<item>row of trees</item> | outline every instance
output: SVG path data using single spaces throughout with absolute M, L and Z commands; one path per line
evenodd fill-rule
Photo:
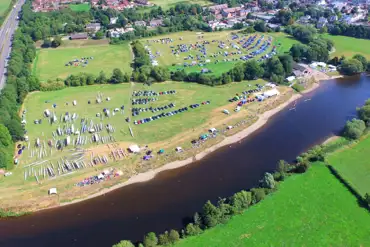
M 350 25 L 343 23 L 340 23 L 329 26 L 328 31 L 330 34 L 335 35 L 340 35 L 353 37 L 358 38 L 366 39 L 370 39 L 370 28 L 366 26 L 362 25 Z
M 40 83 L 38 79 L 31 75 L 31 66 L 36 54 L 34 43 L 31 37 L 25 30 L 23 24 L 15 33 L 13 39 L 12 51 L 10 55 L 11 58 L 7 68 L 7 80 L 5 85 L 1 92 L 0 99 L 0 167 L 10 169 L 14 166 L 12 161 L 14 150 L 14 142 L 22 140 L 24 135 L 24 129 L 21 124 L 21 120 L 18 114 L 19 107 L 23 102 L 28 92 L 34 91 L 40 89 Z M 27 6 L 22 7 L 27 9 Z

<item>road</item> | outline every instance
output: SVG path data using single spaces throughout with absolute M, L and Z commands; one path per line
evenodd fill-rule
M 18 14 L 21 9 L 22 5 L 24 4 L 25 0 L 19 0 L 6 19 L 1 27 L 0 34 L 0 90 L 4 87 L 6 79 L 6 69 L 9 57 L 11 51 L 12 37 L 18 25 Z

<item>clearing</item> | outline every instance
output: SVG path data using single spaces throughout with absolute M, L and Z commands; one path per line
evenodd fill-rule
M 219 75 L 231 69 L 235 63 L 258 58 L 260 62 L 263 57 L 269 56 L 278 48 L 273 46 L 273 38 L 268 34 L 262 34 L 258 33 L 246 35 L 231 31 L 224 31 L 222 32 L 213 32 L 209 33 L 195 32 L 183 32 L 165 35 L 154 38 L 148 38 L 142 39 L 142 43 L 150 51 L 153 63 L 157 63 L 161 66 L 168 66 L 171 71 L 183 69 L 188 73 L 193 72 L 198 72 L 205 70 L 215 75 Z
M 89 3 L 83 3 L 79 4 L 69 4 L 70 9 L 76 12 L 88 12 L 91 8 L 91 7 Z
M 331 57 L 332 57 L 336 56 L 341 57 L 342 55 L 349 58 L 357 54 L 360 54 L 364 56 L 368 59 L 370 59 L 370 50 L 369 48 L 370 44 L 370 40 L 360 39 L 351 37 L 343 36 L 336 36 L 328 34 L 326 34 L 322 36 L 331 40 L 334 42 L 335 52 L 331 53 Z
M 92 73 L 90 74 L 98 75 L 100 71 L 104 71 L 109 78 L 114 68 L 118 68 L 127 73 L 131 73 L 131 69 L 130 65 L 132 60 L 132 54 L 128 43 L 120 45 L 110 45 L 104 40 L 94 41 L 96 40 L 67 41 L 63 41 L 63 45 L 57 48 L 38 49 L 37 52 L 33 67 L 33 73 L 39 77 L 41 81 L 54 80 L 58 78 L 64 79 L 71 74 L 77 74 L 81 72 Z M 82 58 L 88 57 L 87 64 L 81 62 Z
M 368 136 L 363 139 L 357 143 L 348 146 L 335 152 L 328 157 L 328 163 L 334 167 L 340 174 L 344 178 L 363 196 L 367 193 L 370 193 L 370 165 L 368 157 L 368 153 L 370 152 L 370 136 Z
M 182 240 L 174 246 L 180 247 L 213 246 L 301 246 L 370 246 L 370 238 L 369 234 L 370 228 L 370 216 L 367 210 L 359 207 L 356 199 L 330 172 L 323 164 L 317 163 L 312 166 L 308 172 L 302 175 L 294 175 L 282 183 L 278 191 L 260 203 L 248 209 L 241 215 L 234 216 L 227 224 L 218 226 L 200 235 Z

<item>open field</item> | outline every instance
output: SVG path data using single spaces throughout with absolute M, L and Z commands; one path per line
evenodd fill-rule
M 0 18 L 4 13 L 7 9 L 8 9 L 11 2 L 11 0 L 1 0 L 0 3 Z
M 70 9 L 76 12 L 88 12 L 91 8 L 90 4 L 88 3 L 85 3 L 81 4 L 69 4 Z
M 98 85 L 66 89 L 53 92 L 36 92 L 28 95 L 21 111 L 26 110 L 25 118 L 27 122 L 26 126 L 29 142 L 24 142 L 25 149 L 22 154 L 17 156 L 19 163 L 13 171 L 13 175 L 9 177 L 0 177 L 0 198 L 3 208 L 13 208 L 17 211 L 30 210 L 58 204 L 72 199 L 83 198 L 113 185 L 124 181 L 136 174 L 150 170 L 176 160 L 183 160 L 196 154 L 220 142 L 227 136 L 234 134 L 255 122 L 258 114 L 273 108 L 289 99 L 292 95 L 292 90 L 286 87 L 279 87 L 281 95 L 262 102 L 249 103 L 238 112 L 233 112 L 237 102 L 231 103 L 227 100 L 244 91 L 255 88 L 255 84 L 265 84 L 260 80 L 232 84 L 216 87 L 210 87 L 191 83 L 169 82 L 145 86 L 140 84 Z M 153 113 L 149 111 L 140 113 L 139 116 L 131 117 L 131 92 L 141 90 L 153 90 L 157 92 L 172 90 L 176 90 L 176 94 L 157 96 L 158 100 L 150 104 L 132 106 L 145 108 L 175 104 L 173 108 Z M 46 173 L 46 178 L 40 174 L 44 168 L 52 163 L 56 165 L 63 160 L 76 160 L 75 153 L 88 164 L 92 163 L 90 158 L 105 155 L 109 158 L 109 165 L 88 165 L 83 168 L 61 173 L 52 178 Z M 123 174 L 120 179 L 114 179 L 103 183 L 81 188 L 73 185 L 87 177 L 96 175 L 100 171 L 109 167 L 121 170 Z M 92 138 L 93 134 L 81 131 L 81 121 L 83 117 L 91 128 L 91 120 L 95 125 L 102 123 L 103 130 L 98 132 L 99 137 L 108 137 L 106 125 L 110 124 L 115 128 L 115 132 L 110 134 L 115 138 L 115 142 L 95 143 Z M 187 106 L 190 110 L 140 125 L 134 125 L 133 121 L 181 108 Z M 71 129 L 74 124 L 74 132 L 80 131 L 80 135 L 87 141 L 83 144 L 73 147 L 79 135 L 70 134 L 70 143 L 59 150 L 55 147 L 55 143 L 66 143 L 68 134 L 52 135 L 59 128 L 66 131 Z M 125 150 L 134 142 L 143 148 L 148 144 L 148 149 L 153 150 L 154 158 L 150 161 L 141 161 L 146 151 L 142 151 L 141 155 L 128 154 Z M 218 135 L 209 139 L 200 145 L 193 146 L 190 140 L 197 140 L 212 127 L 222 130 Z M 114 108 L 119 108 L 125 106 L 125 112 L 118 111 L 115 116 L 105 117 L 96 117 L 97 112 L 104 116 L 103 109 L 105 108 L 112 112 Z M 43 113 L 45 109 L 49 109 L 51 113 L 57 115 L 57 121 L 51 125 L 48 118 L 44 117 Z M 111 151 L 121 147 L 125 153 L 125 157 L 117 160 L 112 156 Z M 47 190 L 51 187 L 58 187 L 59 197 L 47 197 Z M 60 119 L 67 111 L 71 117 L 76 112 L 77 119 L 65 122 Z M 131 120 L 130 125 L 135 137 L 130 136 L 129 125 L 124 119 L 130 116 Z M 99 105 L 95 101 L 98 93 L 103 94 L 102 101 Z M 185 151 L 177 153 L 174 148 L 180 145 Z M 159 149 L 165 149 L 165 155 L 156 155 Z M 234 125 L 234 129 L 224 132 L 227 125 Z M 191 109 L 189 104 L 200 104 L 199 108 Z M 230 110 L 230 116 L 221 112 L 225 109 Z M 34 124 L 35 119 L 42 119 L 41 124 Z M 34 173 L 38 174 L 40 183 L 36 182 Z M 40 146 L 35 146 L 38 137 L 40 141 Z M 77 105 L 73 106 L 72 101 L 77 99 Z M 209 100 L 211 104 L 200 103 Z M 106 97 L 110 97 L 110 101 L 105 101 Z M 52 149 L 48 144 L 51 139 Z M 24 173 L 28 175 L 26 181 Z M 31 164 L 33 168 L 26 167 Z M 35 162 L 45 161 L 40 164 Z M 241 121 L 245 122 L 239 125 Z
M 370 238 L 369 234 L 370 228 L 370 216 L 367 210 L 359 207 L 355 198 L 330 172 L 328 168 L 318 163 L 313 165 L 308 172 L 302 175 L 294 175 L 282 183 L 278 191 L 260 203 L 245 211 L 242 215 L 234 216 L 227 224 L 218 226 L 198 236 L 185 239 L 174 245 L 179 247 L 228 246 L 308 246 L 370 246 Z
M 328 163 L 332 165 L 340 174 L 343 178 L 347 180 L 356 190 L 364 196 L 366 193 L 370 193 L 370 165 L 368 156 L 368 152 L 370 152 L 370 136 L 368 136 L 359 142 L 359 143 L 348 146 L 333 153 L 328 157 Z
M 150 2 L 156 5 L 160 6 L 165 10 L 175 6 L 177 4 L 183 3 L 192 4 L 198 4 L 202 6 L 212 5 L 213 4 L 211 1 L 205 0 L 151 0 Z
M 268 34 L 274 38 L 274 43 L 273 43 L 277 48 L 277 52 L 280 53 L 284 53 L 289 52 L 289 51 L 293 44 L 301 43 L 293 37 L 285 33 L 281 32 L 272 32 Z
M 37 55 L 35 59 L 33 73 L 39 77 L 41 81 L 53 80 L 57 78 L 65 79 L 68 75 L 83 72 L 90 73 L 98 75 L 100 71 L 104 71 L 108 77 L 110 76 L 114 68 L 118 68 L 125 72 L 130 73 L 131 69 L 130 65 L 132 60 L 132 56 L 129 44 L 115 45 L 107 45 L 105 40 L 96 42 L 87 40 L 82 41 L 64 41 L 65 44 L 55 49 L 51 48 L 47 49 L 41 49 L 37 50 Z M 93 57 L 84 68 L 82 63 L 76 66 L 74 64 L 66 67 L 66 64 L 76 59 L 80 59 L 83 57 Z
M 335 52 L 331 53 L 331 57 L 337 56 L 339 57 L 343 55 L 346 57 L 351 57 L 356 54 L 360 54 L 364 56 L 368 59 L 370 59 L 370 50 L 369 48 L 370 44 L 370 40 L 360 39 L 344 36 L 337 36 L 326 34 L 322 36 L 333 41 L 334 42 Z
M 184 68 L 186 72 L 199 72 L 205 68 L 211 71 L 212 74 L 218 75 L 232 68 L 238 62 L 249 59 L 258 59 L 263 55 L 267 54 L 273 50 L 272 45 L 273 41 L 272 37 L 267 34 L 255 34 L 245 35 L 230 31 L 205 33 L 193 32 L 183 32 L 165 35 L 159 37 L 148 39 L 142 39 L 142 43 L 149 49 L 153 56 L 153 60 L 157 61 L 160 66 L 169 66 L 172 71 Z M 161 42 L 160 39 L 166 39 Z M 240 59 L 245 56 L 245 59 Z M 256 52 L 255 55 L 251 53 Z

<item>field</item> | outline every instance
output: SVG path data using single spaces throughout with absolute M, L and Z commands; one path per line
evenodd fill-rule
M 11 2 L 11 0 L 1 0 L 0 3 L 0 18 L 4 13 L 7 9 L 8 9 Z
M 370 59 L 370 49 L 368 48 L 370 45 L 370 40 L 360 39 L 350 37 L 342 36 L 336 36 L 327 34 L 322 36 L 333 41 L 334 42 L 335 52 L 334 52 L 330 54 L 332 57 L 337 56 L 339 57 L 343 55 L 346 57 L 351 57 L 356 54 L 360 54 L 364 56 L 368 59 Z
M 289 52 L 289 51 L 293 44 L 301 43 L 293 37 L 285 33 L 281 32 L 277 32 L 277 33 L 272 32 L 268 34 L 274 38 L 274 44 L 277 48 L 278 53 L 284 53 Z
M 328 163 L 332 165 L 340 174 L 344 178 L 358 191 L 364 196 L 366 193 L 370 193 L 370 165 L 368 157 L 368 152 L 370 152 L 370 137 L 368 136 L 363 140 L 362 140 L 357 144 L 352 145 L 347 148 L 335 152 L 328 157 Z
M 76 12 L 88 12 L 91 8 L 90 4 L 88 3 L 85 3 L 81 4 L 69 4 L 70 9 Z
M 148 48 L 159 65 L 164 66 L 169 66 L 170 70 L 175 71 L 183 68 L 187 72 L 199 72 L 203 69 L 208 69 L 213 74 L 218 75 L 232 68 L 238 62 L 242 62 L 241 56 L 250 55 L 249 59 L 258 59 L 267 54 L 273 49 L 272 45 L 273 41 L 272 37 L 267 34 L 235 35 L 228 30 L 223 32 L 204 33 L 188 32 L 184 32 L 166 35 L 150 39 L 142 39 L 142 43 Z M 246 43 L 248 39 L 252 39 L 245 48 L 241 47 Z M 251 55 L 251 53 L 261 49 L 259 53 Z M 162 42 L 158 39 L 168 39 Z
M 118 68 L 125 72 L 130 73 L 131 69 L 130 65 L 132 60 L 132 56 L 129 44 L 115 45 L 111 45 L 105 44 L 105 41 L 93 41 L 87 40 L 85 41 L 63 41 L 64 45 L 55 49 L 51 48 L 47 49 L 38 49 L 36 58 L 35 59 L 33 73 L 39 77 L 41 81 L 53 80 L 57 78 L 65 79 L 68 75 L 83 72 L 90 73 L 98 75 L 100 71 L 104 71 L 108 77 L 110 76 L 114 68 Z M 66 64 L 76 59 L 80 59 L 83 57 L 93 57 L 93 59 L 88 61 L 88 63 L 84 68 L 81 63 L 75 67 L 75 64 L 66 67 Z
M 149 2 L 159 6 L 160 6 L 164 9 L 168 9 L 175 6 L 177 4 L 183 3 L 192 4 L 198 4 L 202 6 L 212 5 L 212 2 L 207 0 L 153 0 Z
M 330 172 L 328 168 L 321 164 L 314 164 L 308 172 L 302 175 L 296 175 L 283 182 L 278 191 L 259 204 L 249 209 L 241 215 L 233 217 L 227 224 L 218 226 L 198 236 L 189 238 L 181 241 L 174 246 L 180 247 L 227 246 L 308 246 L 370 246 L 370 240 L 370 216 L 366 209 L 360 208 L 355 198 Z

